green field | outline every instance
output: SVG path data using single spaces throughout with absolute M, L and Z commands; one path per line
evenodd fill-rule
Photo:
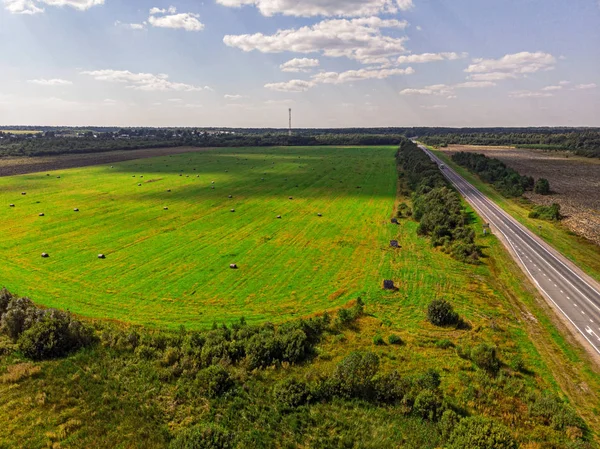
M 394 208 L 397 181 L 393 147 L 345 148 L 314 148 L 226 149 L 127 162 L 114 165 L 35 174 L 0 179 L 0 242 L 1 284 L 44 305 L 70 310 L 81 315 L 165 327 L 206 327 L 215 321 L 230 322 L 244 316 L 248 321 L 281 320 L 339 306 L 360 295 L 376 295 L 380 290 L 382 264 L 394 225 L 389 224 Z M 239 266 L 238 271 L 228 268 L 233 262 Z M 96 258 L 101 252 L 106 255 L 105 261 Z M 48 259 L 40 258 L 43 252 L 50 254 Z

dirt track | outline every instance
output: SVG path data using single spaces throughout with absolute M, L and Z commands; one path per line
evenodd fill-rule
M 116 151 L 101 153 L 69 154 L 43 157 L 14 157 L 0 158 L 0 177 L 55 170 L 105 164 L 137 159 L 184 153 L 204 151 L 210 150 L 210 148 L 186 147 L 177 147 L 175 148 L 162 148 Z
M 478 152 L 501 160 L 523 175 L 532 176 L 537 179 L 541 177 L 548 179 L 554 193 L 547 196 L 537 195 L 529 191 L 524 195 L 535 203 L 546 205 L 556 203 L 561 204 L 561 213 L 567 216 L 563 222 L 572 231 L 589 239 L 600 245 L 600 160 L 596 159 L 579 157 L 563 152 L 551 152 L 503 147 L 490 147 L 453 145 L 444 150 L 450 154 L 461 151 Z

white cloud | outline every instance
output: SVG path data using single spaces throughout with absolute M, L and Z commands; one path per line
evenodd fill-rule
M 420 26 L 416 26 L 416 30 L 418 31 L 422 31 L 422 27 Z
M 156 7 L 151 8 L 149 12 L 150 15 L 163 14 L 169 13 L 170 14 L 175 14 L 177 11 L 176 7 L 172 6 L 171 6 L 167 9 L 163 9 Z
M 5 9 L 10 13 L 17 14 L 31 15 L 45 12 L 43 8 L 39 8 L 33 0 L 5 0 L 3 1 Z
M 295 100 L 289 99 L 285 99 L 281 100 L 268 100 L 263 103 L 268 106 L 273 106 L 290 105 L 295 103 Z
M 134 73 L 129 71 L 111 70 L 98 70 L 96 71 L 84 71 L 80 74 L 88 75 L 99 81 L 113 82 L 127 84 L 126 88 L 145 91 L 183 91 L 190 92 L 194 91 L 211 90 L 207 86 L 203 87 L 180 83 L 173 82 L 168 80 L 169 76 L 165 74 Z
M 505 72 L 491 72 L 489 73 L 479 73 L 471 75 L 467 78 L 474 81 L 499 81 L 509 79 L 514 79 L 518 76 L 513 73 Z
M 274 35 L 265 35 L 261 33 L 238 35 L 226 35 L 223 40 L 226 45 L 242 49 L 247 52 L 255 50 L 265 53 L 295 52 L 300 53 L 317 53 L 322 52 L 327 57 L 346 57 L 366 63 L 388 62 L 386 58 L 406 52 L 404 45 L 407 38 L 386 36 L 382 34 L 382 29 L 404 29 L 407 25 L 407 21 L 399 21 L 394 19 L 386 20 L 376 17 L 370 17 L 350 20 L 344 19 L 325 20 L 312 26 L 307 26 L 297 29 L 278 30 Z
M 496 83 L 489 81 L 469 81 L 467 82 L 460 83 L 453 86 L 456 88 L 480 88 L 491 87 L 496 86 Z
M 598 86 L 594 83 L 589 83 L 591 84 L 579 84 L 575 86 L 575 89 L 583 90 L 592 89 L 596 88 Z
M 185 108 L 190 109 L 198 109 L 203 108 L 203 105 L 199 104 L 193 104 L 189 103 L 182 106 Z
M 532 52 L 521 52 L 519 53 L 506 55 L 499 59 L 474 59 L 473 64 L 469 65 L 465 72 L 470 73 L 489 73 L 506 72 L 516 75 L 522 75 L 537 72 L 541 70 L 549 70 L 553 68 L 556 63 L 556 58 L 551 54 L 540 52 L 530 53 Z
M 392 76 L 403 75 L 412 75 L 415 71 L 410 67 L 403 69 L 369 69 L 351 70 L 339 73 L 335 72 L 324 72 L 314 75 L 312 78 L 315 83 L 334 84 L 338 84 L 369 79 L 385 79 Z
M 147 22 L 139 23 L 123 23 L 118 20 L 116 21 L 115 22 L 115 26 L 129 29 L 138 31 L 147 29 L 146 28 Z
M 291 16 L 309 17 L 320 16 L 336 16 L 359 17 L 382 14 L 380 13 L 396 13 L 400 10 L 407 10 L 413 8 L 413 0 L 407 0 L 298 0 L 216 0 L 219 4 L 230 7 L 240 7 L 246 5 L 251 5 L 257 7 L 263 16 L 272 16 L 276 14 L 281 14 Z
M 156 27 L 178 29 L 183 29 L 187 31 L 200 31 L 204 29 L 205 25 L 198 20 L 199 15 L 192 13 L 181 13 L 177 14 L 171 14 L 163 16 L 150 15 L 148 21 L 152 26 Z M 154 11 L 157 8 L 153 8 Z M 170 13 L 171 8 L 169 10 Z M 161 12 L 165 10 L 161 10 Z
M 541 89 L 543 91 L 553 91 L 562 90 L 563 88 L 563 86 L 559 85 L 549 85 L 551 86 L 547 86 Z
M 57 7 L 62 7 L 67 6 L 82 11 L 86 10 L 94 6 L 103 5 L 105 0 L 3 0 L 5 8 L 9 13 L 16 14 L 24 14 L 29 15 L 41 13 L 45 11 L 42 5 L 45 5 Z
M 181 98 L 172 98 L 167 100 L 167 101 L 174 103 L 179 103 L 183 101 Z
M 234 94 L 225 94 L 224 97 L 225 99 L 230 100 L 238 100 L 246 97 L 242 96 L 244 95 Z
M 398 64 L 425 63 L 447 60 L 455 60 L 468 57 L 468 53 L 443 52 L 441 53 L 429 53 L 406 55 L 400 56 L 397 60 Z
M 510 93 L 510 97 L 515 98 L 539 98 L 552 97 L 553 95 L 554 94 L 545 92 L 525 91 L 515 91 Z
M 300 80 L 289 80 L 291 81 L 276 83 L 270 83 L 265 85 L 265 88 L 282 92 L 302 92 L 306 91 L 315 85 L 315 83 L 310 81 Z
M 314 68 L 319 66 L 319 59 L 299 58 L 295 58 L 281 65 L 280 64 L 280 69 L 285 72 L 307 72 Z
M 33 84 L 45 86 L 59 86 L 72 85 L 72 82 L 67 80 L 59 79 L 45 79 L 41 78 L 43 79 L 36 79 L 28 80 L 27 82 L 31 84 Z
M 425 105 L 421 106 L 421 108 L 430 110 L 443 109 L 447 108 L 449 106 L 442 104 L 436 104 L 434 105 Z
M 487 81 L 477 82 L 471 81 L 451 85 L 441 84 L 431 85 L 421 88 L 411 88 L 403 89 L 399 94 L 404 95 L 446 96 L 449 99 L 457 98 L 454 92 L 455 89 L 468 88 L 479 88 L 492 87 L 496 85 L 495 83 Z
M 564 86 L 568 85 L 572 82 L 564 80 L 562 81 L 561 81 L 557 84 Z

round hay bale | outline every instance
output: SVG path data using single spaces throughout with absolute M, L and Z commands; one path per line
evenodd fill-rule
M 277 219 L 281 219 L 282 217 L 283 216 L 279 215 L 278 214 Z
M 238 268 L 237 264 L 230 264 L 230 269 L 238 269 Z
M 143 178 L 145 176 L 141 175 L 140 178 Z
M 22 192 L 21 195 L 26 195 L 26 192 Z
M 264 179 L 266 178 L 261 178 L 262 181 L 266 180 Z
M 15 204 L 9 204 L 11 205 L 9 206 L 14 208 L 15 206 Z
M 103 254 L 99 254 L 98 257 L 98 259 L 104 259 L 107 257 Z
M 142 186 L 141 182 L 139 185 L 138 183 L 138 186 Z
M 49 256 L 50 255 L 46 253 L 42 253 L 41 256 L 43 258 L 48 258 Z
M 216 188 L 213 186 L 210 188 L 214 190 Z
M 79 210 L 80 209 L 76 208 L 72 210 L 75 212 L 79 212 Z
M 293 200 L 293 196 L 292 198 L 290 195 L 289 200 Z
M 235 209 L 231 209 L 231 212 L 234 213 L 235 211 Z
M 322 214 L 320 213 L 316 214 L 319 216 L 317 217 L 322 217 Z
M 44 217 L 46 215 L 44 213 L 40 213 L 39 215 L 40 217 Z
M 112 166 L 109 168 L 114 168 L 114 166 Z
M 45 176 L 50 176 L 50 174 L 48 174 Z
M 195 177 L 199 178 L 199 175 L 198 175 Z
M 398 219 L 396 218 L 392 218 L 391 221 L 392 224 L 398 224 Z
M 396 288 L 393 280 L 384 280 L 383 283 L 383 288 L 386 290 L 395 290 Z
M 133 175 L 131 176 L 135 178 L 136 176 L 137 175 Z
M 167 192 L 171 192 L 171 189 L 168 189 Z
M 212 181 L 212 184 L 215 184 L 215 181 Z
M 168 210 L 168 207 L 164 207 L 163 210 Z
M 178 175 L 181 177 L 184 175 L 180 174 Z
M 58 176 L 57 175 L 57 179 L 60 179 L 62 177 Z
M 231 199 L 234 197 L 231 195 L 229 195 L 228 198 Z

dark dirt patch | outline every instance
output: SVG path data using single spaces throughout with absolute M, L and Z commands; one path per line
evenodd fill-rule
M 552 191 L 551 195 L 541 196 L 528 191 L 525 196 L 536 204 L 549 205 L 557 202 L 561 207 L 561 213 L 566 216 L 563 222 L 568 228 L 577 234 L 585 237 L 600 245 L 600 160 L 575 156 L 571 153 L 565 152 L 553 152 L 505 147 L 452 145 L 443 151 L 450 154 L 461 151 L 481 153 L 491 157 L 499 159 L 523 175 L 532 176 L 537 179 L 541 177 L 549 180 Z
M 34 157 L 12 157 L 0 158 L 0 177 L 17 175 L 72 168 L 113 163 L 131 160 L 194 152 L 199 152 L 211 150 L 211 148 L 185 147 L 177 147 L 175 148 L 161 148 L 117 151 L 100 153 L 75 154 L 71 155 L 67 154 L 54 156 Z

